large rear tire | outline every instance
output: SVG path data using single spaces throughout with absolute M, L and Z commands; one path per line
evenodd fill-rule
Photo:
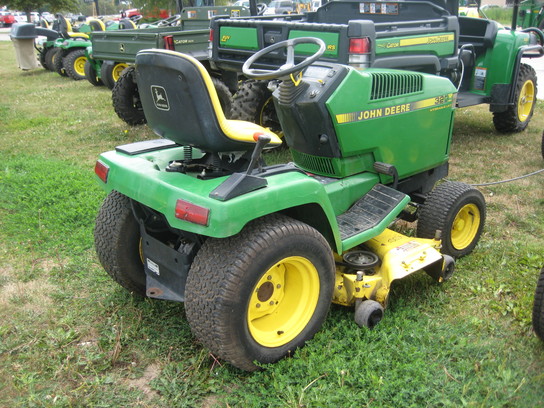
M 431 191 L 419 211 L 418 217 L 417 236 L 425 238 L 433 238 L 437 230 L 441 230 L 442 246 L 441 252 L 456 258 L 464 256 L 471 252 L 477 244 L 481 235 L 485 222 L 486 209 L 485 200 L 480 191 L 473 187 L 464 183 L 456 182 L 444 182 Z
M 331 302 L 335 275 L 332 251 L 324 237 L 317 231 L 306 224 L 284 216 L 276 215 L 252 221 L 238 235 L 224 239 L 208 239 L 195 258 L 187 280 L 185 305 L 187 317 L 194 335 L 217 356 L 244 370 L 253 371 L 259 367 L 254 363 L 271 363 L 291 354 L 313 336 L 321 326 L 325 318 Z
M 268 81 L 262 81 L 248 80 L 243 82 L 234 97 L 232 112 L 232 119 L 242 120 L 252 122 L 266 128 L 270 128 L 274 133 L 281 133 L 281 125 L 278 118 L 273 101 L 271 92 L 268 88 Z
M 85 79 L 85 63 L 87 62 L 87 58 L 85 55 L 85 49 L 76 49 L 69 52 L 63 59 L 63 65 L 65 70 L 69 77 L 75 80 L 81 80 Z
M 527 127 L 532 117 L 536 103 L 537 89 L 537 78 L 535 70 L 529 64 L 520 64 L 520 69 L 516 81 L 515 86 L 514 105 L 509 107 L 505 112 L 494 112 L 493 116 L 493 120 L 496 130 L 502 133 L 522 132 Z
M 109 275 L 124 288 L 133 293 L 144 296 L 146 288 L 146 278 L 141 253 L 141 237 L 139 225 L 134 216 L 129 198 L 113 190 L 104 200 L 97 217 L 94 232 L 95 248 L 101 264 Z
M 540 339 L 544 341 L 544 268 L 541 268 L 540 275 L 537 284 L 534 301 L 532 318 L 533 326 L 535 332 Z

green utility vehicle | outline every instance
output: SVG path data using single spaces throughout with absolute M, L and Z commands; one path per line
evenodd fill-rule
M 534 331 L 540 339 L 544 341 L 544 268 L 542 268 L 540 272 L 534 299 L 532 319 Z
M 340 0 L 326 3 L 315 11 L 300 15 L 233 19 L 221 18 L 212 20 L 213 46 L 211 57 L 212 67 L 238 74 L 245 60 L 259 49 L 283 40 L 305 36 L 321 38 L 328 46 L 321 60 L 346 64 L 361 70 L 372 68 L 405 69 L 448 77 L 458 91 L 456 107 L 489 104 L 496 129 L 501 132 L 515 132 L 524 130 L 531 119 L 536 99 L 536 74 L 532 67 L 521 62 L 522 58 L 541 57 L 544 53 L 542 46 L 544 38 L 541 31 L 533 28 L 525 32 L 504 29 L 497 22 L 484 19 L 458 16 L 458 0 L 412 0 L 387 2 Z M 270 111 L 270 95 L 275 85 L 268 82 L 249 80 L 242 85 L 235 102 L 233 113 L 239 118 L 249 120 L 270 120 L 263 125 L 274 127 L 274 116 Z M 261 62 L 261 68 L 271 68 L 279 66 L 282 55 L 276 54 Z M 298 47 L 297 56 L 301 58 L 313 49 Z
M 522 28 L 536 27 L 540 29 L 544 29 L 544 4 L 542 1 L 532 0 L 527 0 L 519 3 L 518 10 L 519 21 L 518 23 Z
M 176 26 L 163 26 L 144 29 L 97 33 L 92 35 L 92 49 L 88 49 L 89 61 L 87 71 L 87 79 L 94 84 L 99 84 L 99 80 L 112 89 L 112 100 L 115 111 L 120 118 L 130 125 L 135 125 L 145 123 L 145 119 L 138 96 L 138 87 L 134 80 L 134 70 L 133 66 L 137 52 L 143 49 L 161 48 L 179 51 L 190 55 L 207 65 L 210 19 L 219 15 L 232 17 L 247 16 L 250 12 L 248 8 L 241 6 L 213 6 L 214 0 L 208 0 L 204 6 L 194 7 L 184 7 L 180 12 L 180 18 L 175 21 Z M 213 76 L 224 109 L 229 111 L 232 100 L 231 91 L 222 83 L 220 73 L 216 71 Z
M 128 291 L 154 298 L 184 301 L 187 318 L 194 335 L 215 355 L 244 370 L 255 370 L 259 364 L 274 362 L 293 353 L 319 330 L 331 302 L 355 308 L 356 323 L 371 328 L 382 318 L 393 281 L 422 270 L 441 283 L 453 274 L 454 259 L 474 250 L 484 226 L 486 209 L 483 195 L 475 188 L 459 182 L 436 183 L 448 174 L 448 164 L 457 90 L 449 79 L 417 72 L 371 68 L 361 71 L 347 65 L 318 60 L 328 52 L 321 39 L 301 37 L 272 45 L 254 54 L 242 67 L 245 77 L 261 80 L 280 80 L 272 96 L 294 163 L 266 165 L 261 151 L 283 143 L 276 133 L 251 122 L 225 119 L 208 70 L 194 58 L 169 50 L 143 50 L 136 56 L 135 75 L 149 128 L 163 138 L 124 145 L 101 155 L 94 168 L 100 185 L 109 193 L 98 213 L 94 235 L 99 260 L 110 276 Z M 405 236 L 388 228 L 398 217 L 418 221 L 416 237 Z M 287 55 L 280 68 L 271 70 L 252 68 L 276 54 Z M 295 62 L 294 47 L 315 49 L 304 60 Z

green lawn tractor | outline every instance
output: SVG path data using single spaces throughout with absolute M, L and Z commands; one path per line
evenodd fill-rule
M 136 57 L 135 73 L 147 122 L 160 139 L 123 145 L 101 155 L 94 168 L 98 181 L 108 194 L 97 216 L 94 236 L 99 260 L 110 276 L 123 287 L 138 295 L 184 302 L 188 322 L 196 338 L 218 357 L 243 370 L 253 370 L 292 354 L 318 331 L 332 302 L 354 308 L 356 324 L 371 328 L 381 321 L 393 281 L 423 270 L 439 283 L 453 275 L 455 258 L 468 254 L 477 244 L 484 226 L 486 210 L 483 195 L 475 188 L 459 182 L 438 182 L 447 175 L 456 91 L 449 79 L 423 73 L 385 69 L 357 70 L 347 65 L 317 61 L 325 51 L 325 42 L 314 38 L 299 38 L 274 44 L 254 54 L 243 66 L 245 76 L 261 80 L 280 79 L 273 98 L 294 162 L 266 166 L 263 150 L 282 144 L 277 134 L 250 122 L 225 119 L 208 70 L 193 57 L 170 50 L 142 50 Z M 396 219 L 418 220 L 416 237 L 406 236 L 390 228 Z M 274 70 L 252 68 L 273 53 L 286 55 L 284 64 Z M 312 50 L 310 55 L 295 64 L 294 47 Z

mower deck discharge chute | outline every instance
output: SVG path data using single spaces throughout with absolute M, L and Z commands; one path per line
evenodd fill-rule
M 479 191 L 463 183 L 445 182 L 432 189 L 447 174 L 456 90 L 449 79 L 421 73 L 383 69 L 357 70 L 346 65 L 315 61 L 326 51 L 323 41 L 314 38 L 300 38 L 273 45 L 254 54 L 243 67 L 246 77 L 279 78 L 280 84 L 274 93 L 274 102 L 294 163 L 266 166 L 261 152 L 281 143 L 276 134 L 250 122 L 226 120 L 208 73 L 200 63 L 187 55 L 165 50 L 144 50 L 137 54 L 135 74 L 148 124 L 162 139 L 124 145 L 101 155 L 94 170 L 108 194 L 96 220 L 95 241 L 100 261 L 112 278 L 131 292 L 157 298 L 184 301 L 188 321 L 195 336 L 217 356 L 244 370 L 254 370 L 262 363 L 271 363 L 293 353 L 320 329 L 331 302 L 354 307 L 356 323 L 372 328 L 382 317 L 392 281 L 422 270 L 441 283 L 453 274 L 454 258 L 468 254 L 478 242 L 485 220 L 485 202 Z M 398 218 L 419 219 L 417 237 L 407 237 L 388 228 Z M 286 61 L 276 70 L 252 69 L 253 63 L 271 53 L 282 53 Z M 305 48 L 308 56 L 302 61 L 294 59 L 295 48 Z

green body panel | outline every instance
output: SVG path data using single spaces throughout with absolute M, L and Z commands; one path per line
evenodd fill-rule
M 523 28 L 535 27 L 539 27 L 542 20 L 544 16 L 540 12 L 544 3 L 533 0 L 527 0 L 522 2 L 521 2 L 519 6 L 518 19 L 517 24 Z
M 336 89 L 327 102 L 327 107 L 335 124 L 338 141 L 344 158 L 352 156 L 362 159 L 353 163 L 361 167 L 357 171 L 373 171 L 372 166 L 374 161 L 394 164 L 401 179 L 442 164 L 448 159 L 454 111 L 456 89 L 448 79 L 437 76 L 390 70 L 369 69 L 364 71 L 351 70 L 341 86 Z M 379 79 L 384 85 L 379 94 L 376 90 L 376 84 Z M 389 96 L 387 86 L 391 86 L 397 94 Z M 450 131 L 436 131 L 444 128 L 446 123 Z M 405 93 L 399 93 L 403 88 Z
M 209 20 L 216 16 L 229 16 L 233 17 L 249 15 L 249 10 L 244 7 L 232 7 L 219 6 L 215 7 L 204 7 L 184 8 L 180 22 L 180 26 L 174 27 L 167 26 L 163 27 L 96 32 L 92 33 L 93 59 L 133 63 L 137 52 L 144 49 L 159 48 L 165 48 L 164 41 L 164 36 L 173 36 L 175 50 L 192 56 L 199 60 L 205 60 L 207 56 L 207 51 L 209 39 Z
M 452 56 L 455 52 L 455 34 L 450 32 L 445 32 L 441 33 L 435 33 L 428 35 L 417 35 L 400 37 L 384 38 L 380 38 L 376 39 L 376 56 L 407 54 L 428 54 L 435 55 L 439 57 Z
M 78 48 L 87 48 L 90 44 L 91 46 L 91 42 L 90 40 L 80 39 L 66 39 L 60 38 L 56 40 L 55 41 L 55 47 L 57 47 L 65 50 L 69 49 Z
M 326 50 L 322 57 L 336 58 L 338 55 L 339 39 L 339 35 L 338 33 L 311 31 L 291 30 L 288 38 L 290 39 L 302 37 L 312 37 L 319 38 L 325 42 L 326 46 Z M 306 45 L 299 45 L 295 48 L 296 54 L 307 55 L 311 55 L 315 53 L 318 49 L 317 45 L 308 44 Z
M 471 92 L 483 95 L 490 96 L 494 84 L 512 84 L 513 73 L 516 65 L 516 56 L 520 47 L 529 44 L 529 34 L 518 31 L 514 32 L 510 30 L 502 29 L 498 31 L 493 49 L 488 49 L 484 55 L 477 58 L 476 65 L 471 83 Z
M 99 159 L 110 168 L 106 185 L 100 183 L 106 191 L 115 190 L 163 214 L 172 227 L 210 237 L 221 238 L 232 236 L 239 232 L 251 220 L 270 214 L 285 211 L 304 206 L 317 206 L 324 216 L 325 224 L 313 225 L 331 238 L 331 244 L 338 253 L 371 238 L 384 230 L 405 206 L 404 202 L 375 228 L 341 243 L 336 220 L 336 216 L 348 210 L 354 202 L 370 190 L 379 180 L 378 175 L 371 173 L 364 173 L 322 184 L 317 178 L 295 171 L 267 177 L 268 185 L 263 188 L 227 201 L 221 201 L 210 198 L 209 194 L 228 177 L 224 177 L 208 180 L 197 179 L 195 175 L 189 175 L 163 171 L 170 161 L 183 156 L 183 147 L 177 147 L 153 152 L 129 156 L 123 153 L 112 151 L 103 153 Z M 209 222 L 207 226 L 198 225 L 175 217 L 175 207 L 178 199 L 182 199 L 210 210 Z
M 220 34 L 220 45 L 225 48 L 231 48 L 251 50 L 258 50 L 259 48 L 256 28 L 228 27 L 221 27 Z

